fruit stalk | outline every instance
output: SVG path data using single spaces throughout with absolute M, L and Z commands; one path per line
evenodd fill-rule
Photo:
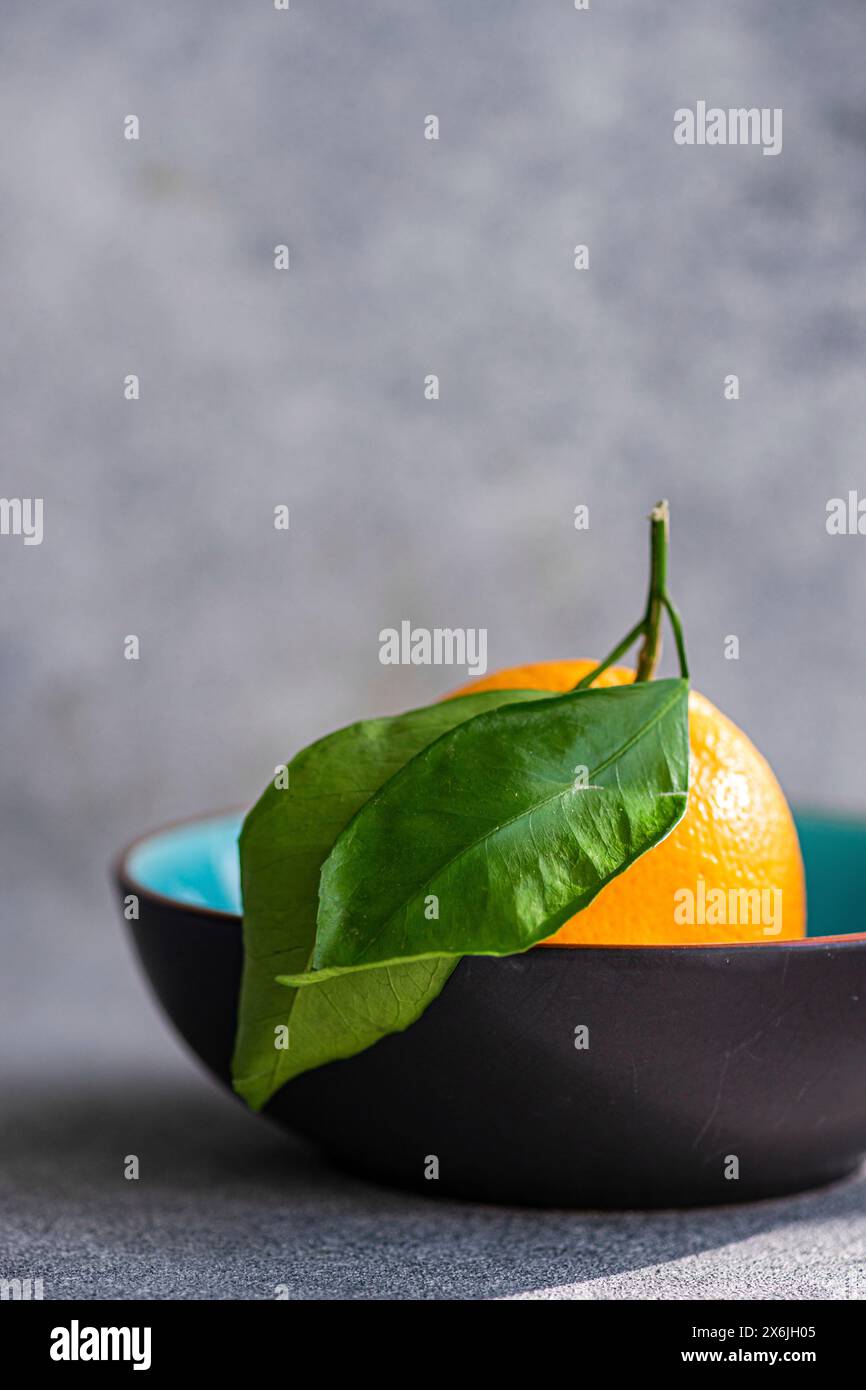
M 650 514 L 650 574 L 647 604 L 643 627 L 643 641 L 639 652 L 635 680 L 639 682 L 652 679 L 659 663 L 662 647 L 661 620 L 664 608 L 667 578 L 667 556 L 669 533 L 669 510 L 667 501 L 663 500 L 656 505 Z
M 573 689 L 578 690 L 589 688 L 602 672 L 622 657 L 641 635 L 643 640 L 639 653 L 635 678 L 636 682 L 651 680 L 658 666 L 662 648 L 661 625 L 662 616 L 666 612 L 671 623 L 678 654 L 682 677 L 688 679 L 689 674 L 684 642 L 681 618 L 668 592 L 667 583 L 667 564 L 669 537 L 669 505 L 664 499 L 655 506 L 650 514 L 650 576 L 646 609 L 642 618 L 600 664 L 585 676 Z

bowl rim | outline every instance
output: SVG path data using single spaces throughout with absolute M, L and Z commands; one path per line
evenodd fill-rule
M 129 862 L 132 856 L 143 844 L 173 830 L 194 824 L 220 820 L 233 815 L 247 816 L 247 809 L 235 805 L 210 812 L 180 816 L 139 834 L 113 856 L 111 869 L 113 878 L 124 887 L 129 887 L 136 895 L 144 897 L 154 903 L 205 918 L 217 918 L 240 924 L 242 920 L 241 914 L 214 907 L 202 907 L 156 891 L 139 882 L 130 869 Z
M 121 849 L 112 859 L 112 877 L 122 887 L 158 906 L 166 907 L 190 916 L 236 924 L 240 929 L 243 915 L 214 907 L 205 907 L 163 894 L 140 883 L 129 869 L 129 859 L 141 845 L 163 834 L 188 825 L 220 820 L 230 816 L 246 817 L 250 808 L 236 805 L 204 813 L 190 814 L 172 819 L 138 835 Z M 858 933 L 745 942 L 732 942 L 632 944 L 624 943 L 577 943 L 555 947 L 539 943 L 520 954 L 539 952 L 572 955 L 577 951 L 694 952 L 777 950 L 782 947 L 824 949 L 828 946 L 856 946 L 866 943 L 866 931 Z M 866 820 L 844 813 L 829 812 L 814 808 L 802 808 L 800 818 L 862 825 L 866 830 Z M 491 959 L 508 959 L 491 955 Z

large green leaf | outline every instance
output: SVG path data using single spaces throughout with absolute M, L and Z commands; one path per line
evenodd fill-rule
M 607 883 L 668 834 L 685 812 L 688 780 L 688 683 L 680 678 L 583 691 L 485 712 L 445 733 L 392 777 L 339 835 L 322 869 L 313 970 L 294 982 L 315 986 L 373 966 L 476 954 L 505 955 L 526 950 L 585 907 Z
M 368 798 L 421 749 L 463 720 L 506 703 L 538 700 L 538 691 L 498 691 L 466 696 L 395 717 L 360 722 L 326 737 L 299 753 L 289 766 L 289 785 L 283 790 L 271 784 L 246 819 L 240 839 L 243 903 L 244 965 L 233 1073 L 235 1089 L 257 1110 L 289 1079 L 322 1063 L 361 1051 L 387 1033 L 402 1030 L 415 1020 L 438 993 L 456 963 L 454 959 L 412 962 L 365 972 L 362 980 L 337 979 L 317 990 L 300 992 L 277 982 L 277 976 L 306 970 L 314 944 L 320 870 L 337 836 Z M 278 1025 L 288 1027 L 288 1048 L 276 1047 Z M 387 850 L 376 871 L 387 874 L 389 858 Z

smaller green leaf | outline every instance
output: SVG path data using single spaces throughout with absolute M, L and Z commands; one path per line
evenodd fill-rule
M 435 998 L 456 964 L 455 960 L 415 961 L 365 972 L 363 980 L 338 979 L 314 992 L 287 988 L 280 977 L 307 969 L 315 939 L 318 884 L 322 865 L 336 838 L 367 799 L 423 747 L 460 722 L 508 702 L 527 702 L 539 699 L 534 691 L 493 691 L 469 695 L 392 717 L 357 722 L 303 749 L 288 766 L 288 788 L 269 785 L 244 822 L 240 843 L 243 902 L 244 962 L 233 1070 L 234 1089 L 257 1110 L 284 1084 L 304 1071 L 366 1049 L 386 1034 L 407 1028 Z M 275 1046 L 279 1028 L 287 1030 L 288 1046 Z
M 322 870 L 315 949 L 310 973 L 281 977 L 295 986 L 310 986 L 370 967 L 470 954 L 505 955 L 525 950 L 554 932 L 672 829 L 685 812 L 688 780 L 688 682 L 681 678 L 582 691 L 484 712 L 448 731 L 419 753 L 371 797 L 336 840 Z

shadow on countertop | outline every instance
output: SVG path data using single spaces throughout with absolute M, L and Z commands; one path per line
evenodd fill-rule
M 420 1199 L 347 1177 L 301 1141 L 293 1142 L 217 1092 L 180 1078 L 147 1075 L 119 1084 L 115 1079 L 63 1080 L 5 1094 L 0 1162 L 0 1274 L 43 1278 L 45 1298 L 246 1299 L 362 1298 L 481 1299 L 517 1297 L 617 1298 L 846 1298 L 863 1296 L 866 1273 L 866 1188 L 860 1179 L 787 1199 L 691 1211 L 603 1213 L 509 1208 Z M 129 1155 L 139 1158 L 139 1180 L 123 1177 Z

